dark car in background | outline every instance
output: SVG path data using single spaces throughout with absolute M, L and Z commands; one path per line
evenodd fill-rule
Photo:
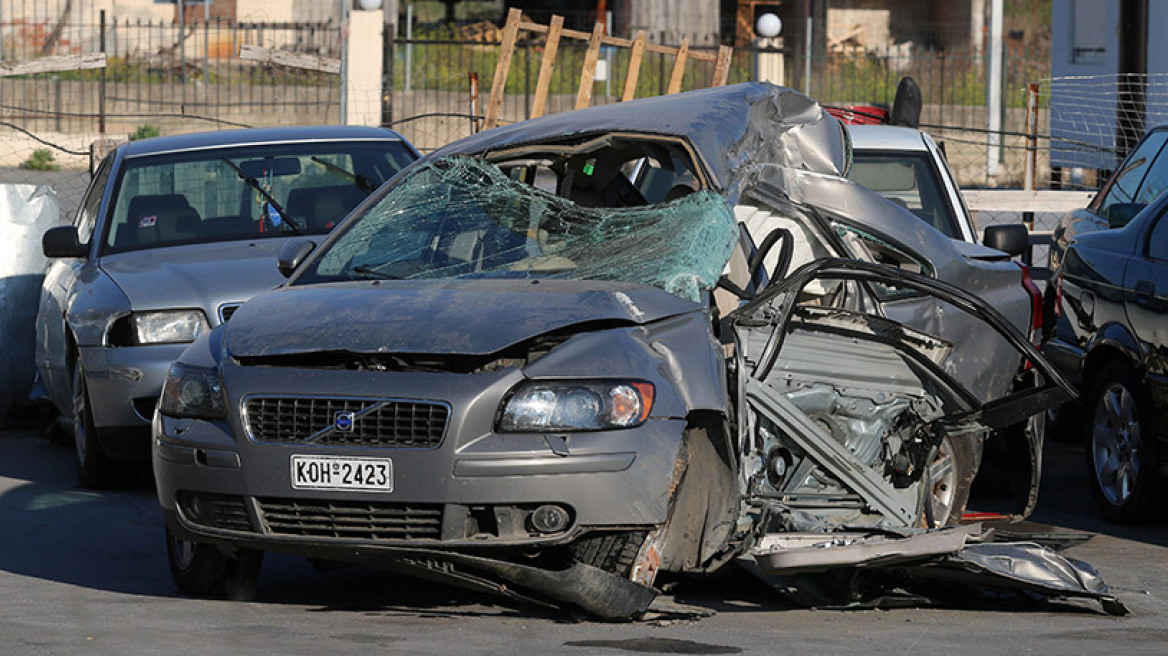
M 1056 323 L 1054 336 L 1043 346 L 1046 354 L 1083 392 L 1081 404 L 1065 409 L 1071 417 L 1083 416 L 1085 421 L 1073 422 L 1085 427 L 1090 485 L 1104 515 L 1115 522 L 1139 522 L 1165 518 L 1164 505 L 1168 467 L 1168 196 L 1161 196 L 1122 228 L 1081 235 L 1067 247 L 1056 282 Z
M 149 426 L 168 366 L 191 341 L 227 319 L 248 298 L 283 281 L 273 262 L 276 251 L 290 235 L 323 235 L 385 181 L 418 157 L 415 149 L 394 131 L 365 127 L 292 127 L 188 134 L 131 142 L 112 150 L 97 169 L 72 224 L 49 229 L 43 236 L 43 253 L 53 259 L 44 280 L 36 330 L 36 362 L 41 385 L 38 393 L 48 398 L 73 430 L 81 484 L 99 488 L 125 480 L 125 462 L 144 461 L 149 453 Z
M 1080 235 L 1124 226 L 1139 212 L 1168 188 L 1168 156 L 1161 155 L 1168 140 L 1168 123 L 1151 129 L 1133 149 L 1100 189 L 1098 193 L 1086 208 L 1074 210 L 1063 216 L 1053 231 L 1049 265 L 1053 271 L 1060 265 L 1064 252 L 1070 243 Z

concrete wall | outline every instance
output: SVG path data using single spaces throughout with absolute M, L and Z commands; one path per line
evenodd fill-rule
M 383 11 L 352 11 L 349 17 L 349 26 L 347 79 L 347 114 L 345 122 L 351 125 L 378 125 L 381 119 L 381 97 L 383 50 Z
M 676 0 L 638 0 L 629 4 L 628 26 L 631 34 L 638 29 L 645 29 L 653 40 L 660 33 L 665 33 L 665 43 L 679 44 L 684 36 L 689 36 L 697 43 L 705 44 L 717 42 L 717 36 L 720 30 L 720 0 L 689 0 L 683 3 Z
M 236 0 L 236 19 L 240 21 L 271 22 L 290 22 L 303 19 L 296 16 L 295 8 L 296 0 Z M 313 4 L 318 7 L 325 4 L 322 0 Z

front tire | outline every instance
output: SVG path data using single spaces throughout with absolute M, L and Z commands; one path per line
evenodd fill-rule
M 1165 490 L 1163 478 L 1157 470 L 1159 455 L 1150 415 L 1147 393 L 1135 371 L 1124 362 L 1111 362 L 1102 369 L 1094 384 L 1088 407 L 1091 419 L 1088 429 L 1087 446 L 1087 461 L 1092 492 L 1105 518 L 1114 523 L 1142 523 L 1153 518 Z
M 924 524 L 931 529 L 959 523 L 966 509 L 976 468 L 973 441 L 946 435 L 935 450 L 921 483 L 924 487 Z
M 100 442 L 90 406 L 84 369 L 79 358 L 74 362 L 72 393 L 73 427 L 73 438 L 76 459 L 78 480 L 82 487 L 93 489 L 109 488 L 126 483 L 130 472 L 127 466 L 110 458 L 103 449 Z
M 229 556 L 213 544 L 195 542 L 179 539 L 167 526 L 166 531 L 166 541 L 168 561 L 172 577 L 179 589 L 189 595 L 199 597 L 219 597 L 224 596 L 233 600 L 246 601 L 254 597 L 262 562 L 263 551 L 248 549 L 237 549 L 234 557 Z

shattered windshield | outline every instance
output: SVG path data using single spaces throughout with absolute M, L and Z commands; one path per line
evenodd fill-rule
M 666 203 L 628 208 L 588 208 L 510 178 L 492 164 L 471 158 L 451 157 L 420 167 L 357 220 L 297 279 L 296 283 L 367 279 L 548 278 L 622 281 L 653 286 L 697 302 L 702 290 L 713 289 L 739 237 L 731 209 L 721 197 L 709 190 L 692 193 Z

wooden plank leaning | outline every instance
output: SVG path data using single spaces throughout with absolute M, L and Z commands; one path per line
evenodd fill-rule
M 0 61 L 0 77 L 30 74 L 88 69 L 98 69 L 106 67 L 106 57 L 104 53 L 91 53 L 93 54 L 39 57 L 31 60 L 12 62 Z
M 604 35 L 605 25 L 598 21 L 594 27 L 586 53 L 581 74 L 580 84 L 574 109 L 583 109 L 590 105 L 595 72 L 601 44 Z
M 713 78 L 711 86 L 723 86 L 727 84 L 733 55 L 733 48 L 729 46 L 720 46 L 718 51 Z
M 544 115 L 545 109 L 559 44 L 564 18 L 559 15 L 553 15 L 548 30 L 544 50 L 541 61 L 540 71 L 531 111 L 530 118 L 536 118 Z
M 628 69 L 621 98 L 622 102 L 632 100 L 635 96 L 636 88 L 647 39 L 647 32 L 643 29 L 638 31 L 636 37 L 632 43 L 628 65 Z
M 499 114 L 503 100 L 512 57 L 516 44 L 522 13 L 521 9 L 511 8 L 508 14 L 508 18 L 503 33 L 502 41 L 486 112 L 484 129 L 491 129 L 498 125 Z
M 292 53 L 280 50 L 244 44 L 240 46 L 239 56 L 241 60 L 253 61 L 266 64 L 275 65 L 334 74 L 339 74 L 341 60 L 337 58 L 329 58 L 316 55 Z
M 667 95 L 678 93 L 681 89 L 683 79 L 689 52 L 690 37 L 686 36 L 676 54 L 670 80 L 666 92 Z

